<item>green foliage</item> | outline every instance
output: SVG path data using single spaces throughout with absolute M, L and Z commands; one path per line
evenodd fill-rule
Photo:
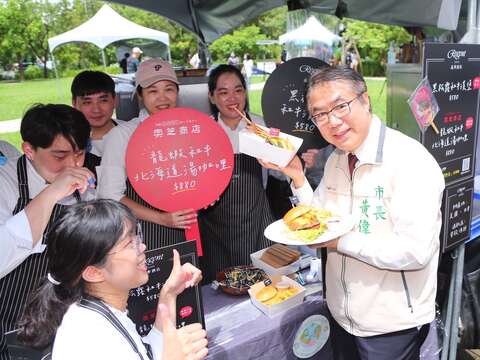
M 92 66 L 86 68 L 74 69 L 67 69 L 63 70 L 60 74 L 62 78 L 70 77 L 74 77 L 81 72 L 85 70 L 100 71 L 105 72 L 111 75 L 119 74 L 122 73 L 122 69 L 120 68 L 118 64 L 113 64 L 106 67 L 102 65 L 98 65 Z
M 361 21 L 346 19 L 346 31 L 343 37 L 348 41 L 355 43 L 362 59 L 362 65 L 365 65 L 364 74 L 368 76 L 384 74 L 384 66 L 386 62 L 386 57 L 390 42 L 393 41 L 400 44 L 410 41 L 410 36 L 404 28 L 398 26 L 394 26 L 372 23 Z
M 0 68 L 11 69 L 14 63 L 20 63 L 26 59 L 44 61 L 49 57 L 47 39 L 77 27 L 93 16 L 105 2 L 94 0 L 0 0 Z M 209 46 L 214 62 L 225 62 L 232 51 L 241 56 L 247 52 L 256 60 L 266 58 L 280 59 L 281 46 L 258 46 L 255 41 L 263 39 L 276 39 L 286 31 L 287 7 L 283 6 L 267 12 L 217 40 Z M 382 74 L 389 42 L 393 40 L 399 43 L 409 42 L 410 37 L 406 31 L 399 27 L 368 23 L 346 19 L 346 31 L 345 38 L 356 43 L 364 62 L 364 74 Z M 168 33 L 170 38 L 170 52 L 174 65 L 188 65 L 188 60 L 197 50 L 197 37 L 180 26 L 158 15 L 133 7 L 116 4 L 110 4 L 118 13 L 137 24 Z M 60 74 L 72 74 L 77 70 L 101 66 L 102 62 L 101 50 L 92 44 L 83 43 L 61 45 L 53 51 Z M 117 44 L 113 44 L 104 49 L 107 65 L 118 63 L 115 52 Z M 339 20 L 331 16 L 316 14 L 322 23 L 332 30 Z M 49 74 L 44 70 L 45 77 Z
M 28 80 L 41 78 L 43 75 L 43 71 L 38 66 L 34 65 L 30 65 L 26 68 L 25 73 L 25 79 Z
M 247 53 L 256 55 L 259 51 L 259 46 L 255 44 L 257 40 L 266 39 L 266 35 L 260 33 L 260 28 L 255 25 L 249 25 L 233 32 L 234 33 L 225 35 L 213 42 L 209 48 L 214 62 L 226 62 L 231 52 L 235 52 L 236 56 L 240 56 Z

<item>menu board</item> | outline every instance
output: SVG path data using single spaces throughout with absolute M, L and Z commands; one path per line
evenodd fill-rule
M 268 79 L 264 87 L 262 95 L 262 110 L 265 122 L 268 127 L 279 128 L 282 132 L 302 138 L 304 141 L 298 153 L 301 153 L 311 148 L 322 148 L 328 145 L 319 132 L 317 128 L 311 120 L 309 115 L 305 96 L 308 83 L 310 77 L 315 70 L 328 66 L 325 62 L 315 58 L 303 57 L 292 59 L 278 66 Z
M 474 182 L 473 178 L 451 186 L 447 187 L 444 192 L 443 207 L 444 211 L 442 211 L 443 216 L 442 233 L 441 237 L 442 241 L 442 247 L 444 252 L 469 239 L 470 235 L 471 215 L 474 187 Z
M 182 265 L 187 261 L 198 268 L 198 260 L 194 241 L 188 241 L 170 246 L 144 252 L 146 256 L 147 271 L 149 275 L 149 281 L 144 285 L 130 291 L 128 302 L 128 315 L 136 325 L 137 330 L 141 336 L 147 335 L 152 327 L 155 320 L 159 295 L 161 290 L 171 271 L 173 266 L 173 248 L 179 252 Z M 194 323 L 201 323 L 204 329 L 205 326 L 200 286 L 190 288 L 186 288 L 177 298 L 177 311 L 176 316 L 178 328 Z
M 477 132 L 480 79 L 480 45 L 454 44 L 434 44 L 426 43 L 424 50 L 424 76 L 428 79 L 434 96 L 439 106 L 439 111 L 433 120 L 439 131 L 438 135 L 430 126 L 424 133 L 422 137 L 423 144 L 438 162 L 444 175 L 447 186 L 456 183 L 473 176 L 474 170 L 474 157 L 477 141 L 476 136 Z

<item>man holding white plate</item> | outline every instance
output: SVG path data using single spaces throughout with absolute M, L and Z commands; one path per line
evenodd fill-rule
M 351 231 L 331 241 L 314 246 L 328 248 L 328 259 L 326 267 L 326 300 L 333 318 L 332 337 L 335 359 L 355 359 L 384 360 L 419 359 L 420 348 L 428 333 L 429 327 L 435 316 L 435 306 L 442 196 L 445 184 L 442 172 L 435 160 L 420 143 L 395 130 L 386 127 L 372 112 L 365 80 L 356 72 L 346 67 L 328 67 L 320 70 L 311 76 L 307 94 L 308 109 L 322 136 L 336 148 L 327 161 L 323 179 L 314 193 L 305 178 L 300 160 L 296 156 L 287 167 L 281 169 L 271 164 L 261 163 L 266 167 L 280 170 L 292 179 L 292 190 L 302 204 L 308 204 L 328 210 L 339 216 L 352 216 L 356 223 Z

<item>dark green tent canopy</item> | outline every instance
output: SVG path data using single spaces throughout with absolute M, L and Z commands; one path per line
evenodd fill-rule
M 286 5 L 291 9 L 302 8 L 316 12 L 335 15 L 373 22 L 406 26 L 433 27 L 454 31 L 457 27 L 462 0 L 302 0 L 172 0 L 113 0 L 115 2 L 136 7 L 156 13 L 169 19 L 179 24 L 198 35 L 200 41 L 209 44 L 216 39 L 269 10 Z

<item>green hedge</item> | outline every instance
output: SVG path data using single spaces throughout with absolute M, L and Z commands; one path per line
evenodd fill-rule
M 109 74 L 118 74 L 122 73 L 122 69 L 120 68 L 118 64 L 113 64 L 111 65 L 110 65 L 105 68 L 102 66 L 95 66 L 88 69 L 88 70 L 99 71 L 105 72 Z M 62 71 L 60 75 L 62 77 L 74 77 L 81 72 L 82 72 L 87 69 L 67 69 L 63 71 Z
M 43 71 L 42 69 L 35 65 L 30 65 L 25 69 L 24 73 L 25 79 L 28 80 L 42 78 L 43 76 Z
M 377 77 L 381 76 L 385 76 L 385 66 L 380 63 L 367 57 L 367 58 L 362 59 L 362 75 L 365 76 L 373 76 Z

